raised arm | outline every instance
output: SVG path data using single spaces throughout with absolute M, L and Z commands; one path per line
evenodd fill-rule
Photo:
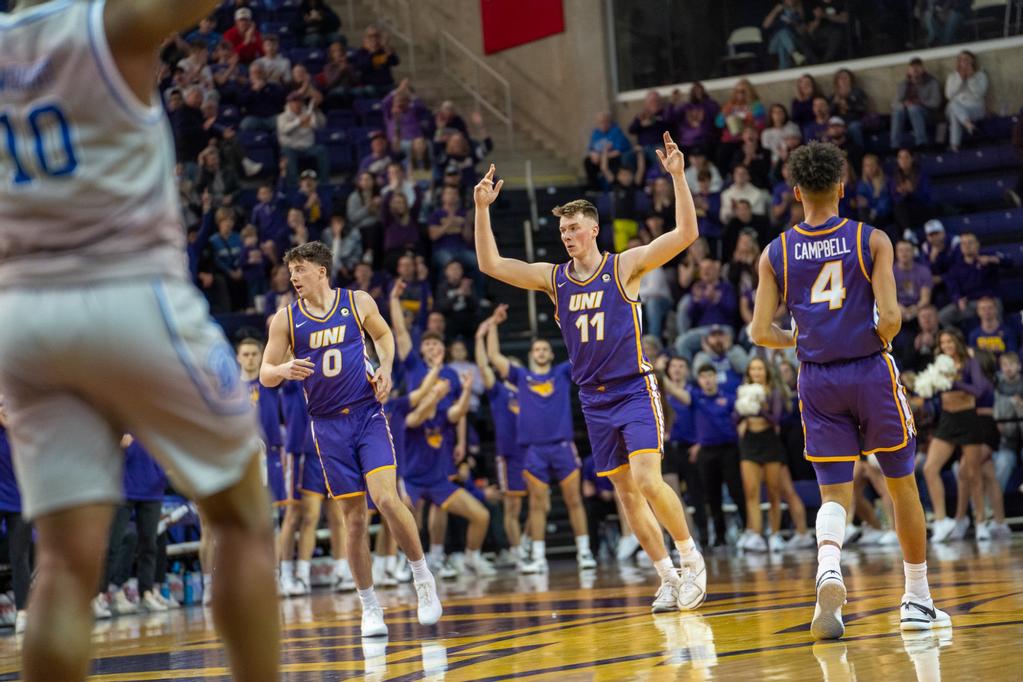
M 392 386 L 392 374 L 395 351 L 395 341 L 390 329 L 379 311 L 377 304 L 367 292 L 357 290 L 354 294 L 354 300 L 356 308 L 355 314 L 362 319 L 362 327 L 369 335 L 373 342 L 380 365 L 374 373 L 372 380 L 377 400 L 383 402 L 389 394 Z
M 753 319 L 750 326 L 750 337 L 755 344 L 768 348 L 787 348 L 795 346 L 795 337 L 793 331 L 781 329 L 774 321 L 780 298 L 774 271 L 769 258 L 769 249 L 765 249 L 760 259 L 759 268 L 759 279 L 754 308 Z
M 663 135 L 665 150 L 655 150 L 664 168 L 670 174 L 673 181 L 676 212 L 676 224 L 675 228 L 661 235 L 648 244 L 630 249 L 622 253 L 619 259 L 620 275 L 627 284 L 632 283 L 634 287 L 638 287 L 638 282 L 643 275 L 669 262 L 695 241 L 699 236 L 697 218 L 694 201 L 684 175 L 685 168 L 683 154 L 668 132 Z
M 407 287 L 403 280 L 398 279 L 392 288 L 389 298 L 389 308 L 391 319 L 391 324 L 394 334 L 396 354 L 399 361 L 405 361 L 412 349 L 412 340 L 407 328 L 401 303 L 401 296 Z
M 283 308 L 276 313 L 271 322 L 268 334 L 268 342 L 263 354 L 262 362 L 259 373 L 260 382 L 269 388 L 276 387 L 286 380 L 303 380 L 312 374 L 314 366 L 308 359 L 294 359 L 286 361 L 292 347 L 291 332 L 287 309 Z
M 486 343 L 490 328 L 493 324 L 493 319 L 489 318 L 480 324 L 475 335 L 475 361 L 480 371 L 485 389 L 490 390 L 495 384 L 497 380 L 495 374 L 488 361 Z
M 470 401 L 472 393 L 472 375 L 468 372 L 464 372 L 460 374 L 461 388 L 461 393 L 456 401 L 447 409 L 447 418 L 453 424 L 458 424 L 468 413 Z
M 443 365 L 437 364 L 430 368 L 418 387 L 409 393 L 409 405 L 414 409 L 426 398 L 436 383 Z
M 870 235 L 869 244 L 873 262 L 873 270 L 870 280 L 874 295 L 878 314 L 877 332 L 886 346 L 892 342 L 900 330 L 903 321 L 897 299 L 897 290 L 894 275 L 894 256 L 891 241 L 883 231 L 874 229 Z
M 553 295 L 551 288 L 552 273 L 554 265 L 547 263 L 528 263 L 516 259 L 506 258 L 500 255 L 491 225 L 489 207 L 496 199 L 503 184 L 503 179 L 494 184 L 495 165 L 491 164 L 490 168 L 474 189 L 475 211 L 475 244 L 480 271 L 505 283 L 521 288 L 540 291 Z
M 494 322 L 488 330 L 486 342 L 486 347 L 488 360 L 500 379 L 506 379 L 510 372 L 510 363 L 508 358 L 501 353 L 498 328 L 501 323 L 507 319 L 507 304 L 501 304 L 495 311 L 493 318 Z
M 673 381 L 665 376 L 662 381 L 662 383 L 668 393 L 685 405 L 690 405 L 692 401 L 690 393 L 682 383 Z
M 430 391 L 426 393 L 421 401 L 406 417 L 406 428 L 418 428 L 425 421 L 430 418 L 435 414 L 436 408 L 448 391 L 447 382 L 442 380 L 434 383 Z

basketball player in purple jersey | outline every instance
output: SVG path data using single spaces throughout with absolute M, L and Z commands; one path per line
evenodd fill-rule
M 371 296 L 364 292 L 331 288 L 329 278 L 332 257 L 330 249 L 320 242 L 311 242 L 287 251 L 284 258 L 299 300 L 274 315 L 260 373 L 262 384 L 273 387 L 286 380 L 303 381 L 308 401 L 310 428 L 329 497 L 340 500 L 346 528 L 346 552 L 363 607 L 362 636 L 386 636 L 387 630 L 373 586 L 368 542 L 366 490 L 410 559 L 419 602 L 418 617 L 420 624 L 431 625 L 438 621 L 442 612 L 433 576 L 427 567 L 413 516 L 397 494 L 396 457 L 381 403 L 390 392 L 395 340 Z M 374 372 L 368 362 L 363 330 L 371 336 L 381 365 Z M 295 359 L 285 361 L 289 350 Z
M 835 639 L 844 634 L 841 610 L 847 596 L 839 563 L 848 510 L 852 509 L 854 464 L 862 455 L 876 454 L 893 500 L 896 530 L 904 556 L 905 590 L 901 605 L 901 629 L 924 630 L 952 625 L 948 615 L 934 607 L 927 583 L 925 519 L 914 476 L 915 426 L 895 362 L 888 350 L 901 325 L 893 268 L 893 247 L 883 231 L 837 216 L 839 202 L 844 195 L 844 153 L 829 143 L 812 142 L 792 152 L 789 164 L 795 199 L 803 204 L 805 219 L 773 240 L 759 262 L 759 282 L 750 332 L 754 343 L 767 348 L 794 348 L 801 363 L 797 387 L 806 439 L 805 457 L 812 462 L 820 485 L 822 504 L 815 523 L 818 544 L 817 601 L 810 631 L 815 639 Z M 792 314 L 794 330 L 783 330 L 772 322 L 781 302 Z
M 648 244 L 613 255 L 599 252 L 596 242 L 599 226 L 595 207 L 582 199 L 554 209 L 560 220 L 561 238 L 571 261 L 560 265 L 525 262 L 500 256 L 490 222 L 489 207 L 497 197 L 503 181 L 494 183 L 494 165 L 475 188 L 475 242 L 481 271 L 513 286 L 544 292 L 552 299 L 572 365 L 572 379 L 577 384 L 598 473 L 612 479 L 629 523 L 655 565 L 662 581 L 653 610 L 695 609 L 706 597 L 706 572 L 704 562 L 689 532 L 680 499 L 661 477 L 663 446 L 663 418 L 653 369 L 642 353 L 638 294 L 642 275 L 671 261 L 698 237 L 697 221 L 693 200 L 685 180 L 683 155 L 668 133 L 664 135 L 665 149 L 656 151 L 664 168 L 673 178 L 677 226 Z M 676 570 L 666 550 L 658 522 L 669 531 L 681 556 L 682 571 Z

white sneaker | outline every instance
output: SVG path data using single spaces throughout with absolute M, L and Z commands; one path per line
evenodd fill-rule
M 334 592 L 347 592 L 356 590 L 356 586 L 351 575 L 346 575 L 336 576 L 333 583 L 332 588 Z
M 99 594 L 91 602 L 93 617 L 96 619 L 109 619 L 112 615 L 108 602 L 104 594 Z
M 878 540 L 878 544 L 884 546 L 893 546 L 899 544 L 899 539 L 897 533 L 893 530 L 886 530 Z
M 884 533 L 882 530 L 874 528 L 868 526 L 864 528 L 859 539 L 858 544 L 865 545 L 880 544 L 880 539 Z
M 772 552 L 780 552 L 787 549 L 787 544 L 783 537 L 777 533 L 773 533 L 768 540 L 768 549 Z
M 383 617 L 383 613 L 381 608 L 378 606 L 363 611 L 361 622 L 361 637 L 386 637 L 388 632 Z
M 633 534 L 620 537 L 616 552 L 616 558 L 619 563 L 627 561 L 641 547 L 638 538 Z
M 860 536 L 862 529 L 854 524 L 847 524 L 845 533 L 844 544 L 851 544 L 856 542 Z
M 746 534 L 746 539 L 744 548 L 746 551 L 757 552 L 767 552 L 768 548 L 767 544 L 763 536 L 755 533 L 749 532 Z
M 397 585 L 397 581 L 387 572 L 383 563 L 381 562 L 374 562 L 372 572 L 373 584 L 377 587 L 393 587 Z
M 736 542 L 736 549 L 743 550 L 747 550 L 750 541 L 753 535 L 751 531 L 744 530 Z
M 990 527 L 988 522 L 983 522 L 975 526 L 975 539 L 979 542 L 991 541 L 991 534 Z
M 445 560 L 436 561 L 428 558 L 428 565 L 431 571 L 434 575 L 439 577 L 443 580 L 455 580 L 458 576 L 458 572 Z
M 404 554 L 399 552 L 396 564 L 391 574 L 399 583 L 408 583 L 412 581 L 412 570 L 407 558 Z
M 950 540 L 957 541 L 965 538 L 966 534 L 969 529 L 970 525 L 969 519 L 965 517 L 955 520 L 953 529 L 947 538 Z
M 287 596 L 303 596 L 311 593 L 311 587 L 303 578 L 295 577 L 291 584 L 291 588 Z
M 701 555 L 698 564 L 684 564 L 680 570 L 681 584 L 678 590 L 678 608 L 683 611 L 696 609 L 706 600 L 706 587 L 707 577 L 705 564 Z
M 948 540 L 950 535 L 956 526 L 955 519 L 945 518 L 936 520 L 932 522 L 932 532 L 931 541 L 936 543 Z
M 212 581 L 208 585 L 204 585 L 202 594 L 201 605 L 205 607 L 212 605 L 212 596 L 213 592 L 212 587 Z
M 278 595 L 281 597 L 285 597 L 290 596 L 294 587 L 294 579 L 292 575 L 282 573 L 278 578 Z
M 27 610 L 17 610 L 14 627 L 15 634 L 23 634 L 27 626 Z
M 900 626 L 902 630 L 927 630 L 951 627 L 952 623 L 948 614 L 934 607 L 932 599 L 922 600 L 905 593 L 903 597 L 900 609 Z
M 244 171 L 247 177 L 252 177 L 258 174 L 263 169 L 263 164 L 244 157 L 241 163 Z
M 433 625 L 437 623 L 441 617 L 443 610 L 441 603 L 437 594 L 435 581 L 431 576 L 429 580 L 419 583 L 415 583 L 418 600 L 417 614 L 419 623 L 423 625 Z
M 788 540 L 787 547 L 790 549 L 808 549 L 816 546 L 816 542 L 813 536 L 808 531 L 803 533 L 796 533 Z
M 144 609 L 149 612 L 160 612 L 167 611 L 168 607 L 159 599 L 154 595 L 153 591 L 147 591 L 142 594 L 141 604 Z
M 661 613 L 678 611 L 678 598 L 680 583 L 670 580 L 662 580 L 660 587 L 659 587 L 652 605 L 652 613 Z
M 817 597 L 813 619 L 811 623 L 811 632 L 815 640 L 838 639 L 844 634 L 844 626 L 841 613 L 842 606 L 846 603 L 846 589 L 840 572 L 833 569 L 825 570 L 818 578 L 816 590 Z
M 503 549 L 498 554 L 494 563 L 497 568 L 512 568 L 516 566 L 518 562 L 518 558 L 512 550 L 508 549 Z
M 544 573 L 548 573 L 548 564 L 546 559 L 535 559 L 523 563 L 518 571 L 522 574 L 528 575 Z
M 479 577 L 491 577 L 496 576 L 497 572 L 492 563 L 481 555 L 479 555 L 474 559 L 467 556 L 465 560 L 465 566 L 468 571 Z
M 597 566 L 597 562 L 591 551 L 587 550 L 586 551 L 577 553 L 577 559 L 578 569 L 581 571 L 596 570 Z
M 110 606 L 111 612 L 118 615 L 134 614 L 138 612 L 138 605 L 130 601 L 130 600 L 123 590 L 118 590 L 113 596 Z
M 180 603 L 172 596 L 164 596 L 159 592 L 154 592 L 154 595 L 166 606 L 168 610 L 173 609 L 180 608 Z
M 1011 537 L 1012 532 L 1008 524 L 1004 522 L 999 523 L 995 522 L 990 522 L 989 525 L 990 534 L 992 539 L 1006 539 Z

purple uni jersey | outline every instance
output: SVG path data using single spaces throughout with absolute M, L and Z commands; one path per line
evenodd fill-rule
M 291 332 L 291 344 L 296 358 L 310 360 L 314 366 L 312 375 L 303 381 L 308 404 L 306 409 L 311 417 L 329 417 L 376 399 L 371 382 L 372 372 L 367 356 L 362 327 L 356 308 L 352 290 L 336 289 L 330 311 L 322 318 L 311 315 L 301 298 L 287 308 Z

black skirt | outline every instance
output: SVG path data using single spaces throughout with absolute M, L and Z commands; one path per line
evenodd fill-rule
M 981 425 L 975 408 L 955 412 L 943 411 L 940 416 L 937 427 L 933 435 L 936 438 L 952 444 L 961 446 L 968 445 L 978 445 L 984 442 L 981 430 Z
M 760 464 L 775 463 L 786 463 L 786 450 L 780 438 L 773 428 L 769 428 L 759 432 L 747 430 L 740 440 L 739 445 L 740 459 Z
M 988 446 L 994 451 L 998 451 L 1001 441 L 1001 435 L 996 422 L 992 415 L 978 414 L 978 419 L 982 443 Z

